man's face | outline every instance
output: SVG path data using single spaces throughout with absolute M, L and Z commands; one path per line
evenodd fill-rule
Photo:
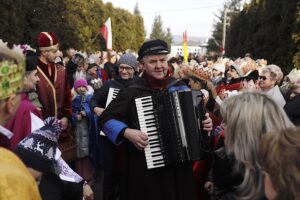
M 227 74 L 228 77 L 231 78 L 238 78 L 239 76 L 237 72 L 234 68 L 231 67 L 228 71 Z
M 189 82 L 188 83 L 192 90 L 193 89 L 197 89 L 197 90 L 201 89 L 201 84 L 200 83 L 193 80 L 194 79 L 189 78 Z
M 56 58 L 58 49 L 53 50 L 43 51 L 42 54 L 45 58 L 48 63 L 54 63 Z
M 37 70 L 34 70 L 30 72 L 31 73 L 26 74 L 24 84 L 24 88 L 29 91 L 34 91 L 36 90 L 36 86 L 39 80 L 40 80 L 38 76 L 37 75 Z
M 165 54 L 161 55 L 148 55 L 142 58 L 142 63 L 144 71 L 149 75 L 156 79 L 163 79 L 167 76 L 168 72 L 168 70 L 167 55 Z
M 127 80 L 133 78 L 134 74 L 134 69 L 130 66 L 126 64 L 120 64 L 119 69 L 118 67 L 120 77 L 125 80 Z
M 89 69 L 88 68 L 88 72 L 87 70 L 88 74 L 92 75 L 96 75 L 97 67 L 96 66 Z

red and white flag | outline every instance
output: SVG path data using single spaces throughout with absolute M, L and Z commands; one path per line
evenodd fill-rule
M 105 25 L 102 25 L 100 29 L 100 34 L 101 32 L 102 36 L 106 41 L 106 46 L 107 50 L 112 50 L 112 35 L 111 22 L 111 18 L 109 17 L 104 24 Z

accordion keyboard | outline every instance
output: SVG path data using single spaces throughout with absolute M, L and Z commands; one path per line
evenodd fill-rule
M 149 143 L 145 148 L 144 150 L 148 169 L 160 167 L 166 166 L 165 165 L 159 139 L 156 121 L 155 119 L 155 115 L 153 107 L 152 97 L 151 96 L 148 96 L 144 97 L 135 99 L 140 126 L 140 130 L 148 135 L 148 139 Z

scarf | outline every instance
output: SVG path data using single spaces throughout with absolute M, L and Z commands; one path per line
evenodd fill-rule
M 167 86 L 169 82 L 170 78 L 170 76 L 167 76 L 162 79 L 157 79 L 149 75 L 144 71 L 143 76 L 142 74 L 142 78 L 146 81 L 150 88 L 151 89 L 155 91 L 160 91 L 166 89 Z

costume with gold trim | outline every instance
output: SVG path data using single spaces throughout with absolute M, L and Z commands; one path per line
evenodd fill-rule
M 37 85 L 37 93 L 39 97 L 40 101 L 43 106 L 42 113 L 44 119 L 50 116 L 54 116 L 59 118 L 66 117 L 71 118 L 71 93 L 66 74 L 64 67 L 56 64 L 46 64 L 39 60 L 38 63 L 38 72 L 37 74 L 40 80 Z M 51 75 L 49 72 L 48 67 L 51 71 Z

